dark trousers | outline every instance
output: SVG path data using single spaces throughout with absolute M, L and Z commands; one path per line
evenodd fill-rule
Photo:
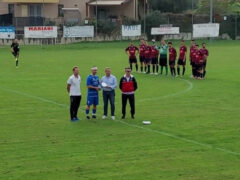
M 103 91 L 103 95 L 104 109 L 104 115 L 107 116 L 108 112 L 108 101 L 110 101 L 111 109 L 111 116 L 115 116 L 115 92 L 114 90 L 112 91 Z
M 81 100 L 81 96 L 70 96 L 70 113 L 71 119 L 76 118 L 77 118 L 77 115 Z
M 135 98 L 134 94 L 129 94 L 131 95 L 126 94 L 122 94 L 122 115 L 125 116 L 126 112 L 127 99 L 128 101 L 129 99 L 129 103 L 131 108 L 131 115 L 134 115 L 135 113 Z

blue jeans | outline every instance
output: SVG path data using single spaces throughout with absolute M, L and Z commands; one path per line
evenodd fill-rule
M 108 101 L 110 101 L 111 109 L 111 116 L 115 116 L 115 92 L 114 90 L 112 91 L 103 91 L 103 95 L 104 109 L 104 115 L 107 116 L 108 112 Z

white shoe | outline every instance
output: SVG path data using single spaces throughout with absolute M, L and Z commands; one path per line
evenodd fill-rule
M 102 119 L 106 119 L 108 117 L 104 115 L 103 114 Z
M 114 120 L 115 120 L 115 116 L 112 116 L 111 119 Z
M 153 73 L 149 73 L 152 75 L 153 75 Z
M 155 75 L 158 75 L 158 73 L 155 73 Z

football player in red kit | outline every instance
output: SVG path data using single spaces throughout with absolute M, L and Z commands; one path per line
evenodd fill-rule
M 132 68 L 132 64 L 135 64 L 136 70 L 137 73 L 138 71 L 138 67 L 136 55 L 140 52 L 139 51 L 138 47 L 135 46 L 133 42 L 132 43 L 131 41 L 130 46 L 128 46 L 125 50 L 126 53 L 129 57 L 129 62 L 131 70 Z
M 200 80 L 203 78 L 203 55 L 200 49 L 199 50 L 199 45 L 196 45 L 196 49 L 195 64 L 196 69 L 197 73 L 196 71 L 197 75 L 196 78 Z
M 177 51 L 176 50 L 173 46 L 172 42 L 168 42 L 169 52 L 169 63 L 171 74 L 174 78 L 176 76 L 175 63 L 177 55 Z
M 196 59 L 196 55 L 198 54 L 196 54 L 198 50 L 196 49 L 198 49 L 196 45 L 195 44 L 193 51 L 192 49 L 191 61 L 192 69 L 192 73 L 194 78 L 197 78 L 197 72 Z
M 184 67 L 183 68 L 182 76 L 184 76 L 185 72 L 186 58 L 187 51 L 187 47 L 185 45 L 184 40 L 181 40 L 180 50 L 178 62 L 177 69 L 178 75 L 180 75 L 180 66 Z
M 151 47 L 151 57 L 152 71 L 153 74 L 157 75 L 158 73 L 159 68 L 158 61 L 159 52 L 156 46 L 155 41 L 154 39 L 153 42 L 152 40 L 153 44 Z M 156 69 L 156 74 L 155 72 Z
M 206 43 L 202 43 L 202 49 L 200 50 L 203 55 L 203 79 L 205 77 L 206 73 L 206 69 L 207 59 L 209 55 L 209 52 L 207 48 L 206 47 Z
M 146 47 L 144 39 L 141 39 L 139 50 L 139 57 L 141 68 L 141 73 L 143 73 L 143 69 L 145 65 L 146 67 L 145 62 L 145 49 Z
M 191 41 L 190 52 L 190 56 L 189 61 L 190 59 L 190 64 L 192 67 L 192 78 L 194 75 L 194 68 L 193 61 L 195 49 L 195 40 L 193 40 Z
M 151 58 L 151 50 L 152 50 L 151 46 L 148 45 L 146 41 L 145 46 L 146 44 L 145 51 L 145 66 L 146 64 L 145 69 L 146 74 L 150 74 L 150 70 Z

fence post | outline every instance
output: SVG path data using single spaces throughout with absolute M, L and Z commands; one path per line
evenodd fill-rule
M 238 13 L 236 13 L 235 18 L 235 40 L 237 40 L 237 36 L 238 30 L 237 28 L 238 24 L 237 22 L 238 18 Z

